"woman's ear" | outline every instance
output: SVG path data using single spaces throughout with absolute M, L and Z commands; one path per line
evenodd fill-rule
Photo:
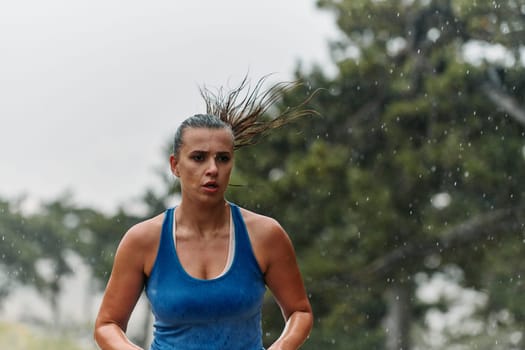
M 178 165 L 178 161 L 177 157 L 173 154 L 171 154 L 170 157 L 170 164 L 171 172 L 177 177 L 179 177 Z

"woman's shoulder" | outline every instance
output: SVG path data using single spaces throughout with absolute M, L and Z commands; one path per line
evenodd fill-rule
M 122 238 L 116 253 L 124 258 L 128 261 L 134 261 L 145 274 L 149 274 L 154 263 L 160 242 L 160 236 L 165 214 L 162 213 L 138 223 L 129 228 Z
M 255 225 L 261 227 L 265 229 L 272 229 L 281 228 L 280 224 L 277 220 L 272 217 L 258 213 L 248 209 L 241 207 L 239 207 L 242 216 L 247 226 L 251 226 Z
M 279 240 L 288 239 L 288 235 L 282 226 L 275 218 L 258 213 L 244 208 L 239 208 L 249 234 L 253 241 L 263 244 L 270 244 Z
M 162 228 L 165 212 L 139 222 L 129 228 L 122 238 L 121 244 L 125 244 L 130 245 L 136 248 L 147 248 L 153 245 L 157 244 L 160 238 L 160 233 Z
M 285 230 L 277 220 L 271 217 L 257 213 L 247 209 L 240 208 L 256 258 L 263 273 L 265 273 L 271 265 L 282 260 L 294 255 L 294 249 L 290 238 Z

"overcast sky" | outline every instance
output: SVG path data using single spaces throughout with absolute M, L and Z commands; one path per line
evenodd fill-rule
M 168 164 L 162 157 L 162 150 L 182 119 L 204 110 L 197 87 L 204 85 L 212 87 L 237 84 L 247 72 L 254 80 L 268 73 L 274 73 L 273 80 L 288 80 L 299 61 L 307 68 L 316 62 L 330 68 L 328 41 L 337 37 L 331 14 L 317 9 L 314 0 L 206 0 L 152 0 L 148 1 L 124 0 L 22 0 L 18 1 L 2 1 L 0 5 L 0 198 L 12 199 L 25 193 L 36 199 L 54 198 L 67 190 L 72 191 L 76 202 L 110 211 L 118 205 L 133 202 L 149 186 L 155 186 L 157 179 L 153 169 Z

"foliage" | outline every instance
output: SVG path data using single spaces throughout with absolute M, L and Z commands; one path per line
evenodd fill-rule
M 44 206 L 41 212 L 29 215 L 24 215 L 19 207 L 2 201 L 0 224 L 3 244 L 0 248 L 4 275 L 10 285 L 16 282 L 32 285 L 50 298 L 52 303 L 58 292 L 60 278 L 71 273 L 72 269 L 67 262 L 65 255 L 68 250 L 72 248 L 69 238 L 69 232 L 66 222 L 66 212 L 62 204 L 66 200 L 58 200 Z
M 508 108 L 489 97 L 498 93 L 512 101 L 513 107 L 523 105 L 525 74 L 519 36 L 525 26 L 523 14 L 524 2 L 495 2 L 407 1 L 319 1 L 321 7 L 334 11 L 343 37 L 332 45 L 338 71 L 334 77 L 326 76 L 319 67 L 307 72 L 298 71 L 296 76 L 308 82 L 306 88 L 294 95 L 284 96 L 282 108 L 293 105 L 317 88 L 326 89 L 312 101 L 323 117 L 304 120 L 266 139 L 262 144 L 238 153 L 234 178 L 237 185 L 230 190 L 230 198 L 252 209 L 278 218 L 289 232 L 296 246 L 317 317 L 316 329 L 306 348 L 315 348 L 322 344 L 335 348 L 358 349 L 383 348 L 385 334 L 383 323 L 392 307 L 383 296 L 386 291 L 400 286 L 407 289 L 414 299 L 413 277 L 418 272 L 435 273 L 448 264 L 460 266 L 465 272 L 464 285 L 491 291 L 486 318 L 503 309 L 513 310 L 515 322 L 521 322 L 522 303 L 518 301 L 522 286 L 517 268 L 510 271 L 504 263 L 510 259 L 522 261 L 523 205 L 525 163 L 523 159 L 525 133 L 519 110 Z M 464 49 L 475 40 L 481 45 L 502 45 L 513 60 L 475 62 L 467 60 Z M 414 303 L 405 307 L 416 322 L 425 313 Z M 503 291 L 496 287 L 494 280 L 507 282 Z

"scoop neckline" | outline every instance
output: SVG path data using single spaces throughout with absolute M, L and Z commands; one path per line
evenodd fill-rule
M 226 264 L 220 274 L 211 278 L 205 279 L 192 276 L 184 267 L 179 258 L 176 247 L 176 212 L 177 206 L 173 207 L 171 221 L 172 219 L 170 239 L 172 251 L 177 262 L 178 267 L 183 274 L 184 275 L 191 280 L 201 282 L 211 282 L 220 280 L 228 276 L 233 266 L 236 259 L 237 244 L 235 224 L 233 218 L 233 210 L 230 202 L 228 203 L 230 211 L 230 222 L 228 252 Z

